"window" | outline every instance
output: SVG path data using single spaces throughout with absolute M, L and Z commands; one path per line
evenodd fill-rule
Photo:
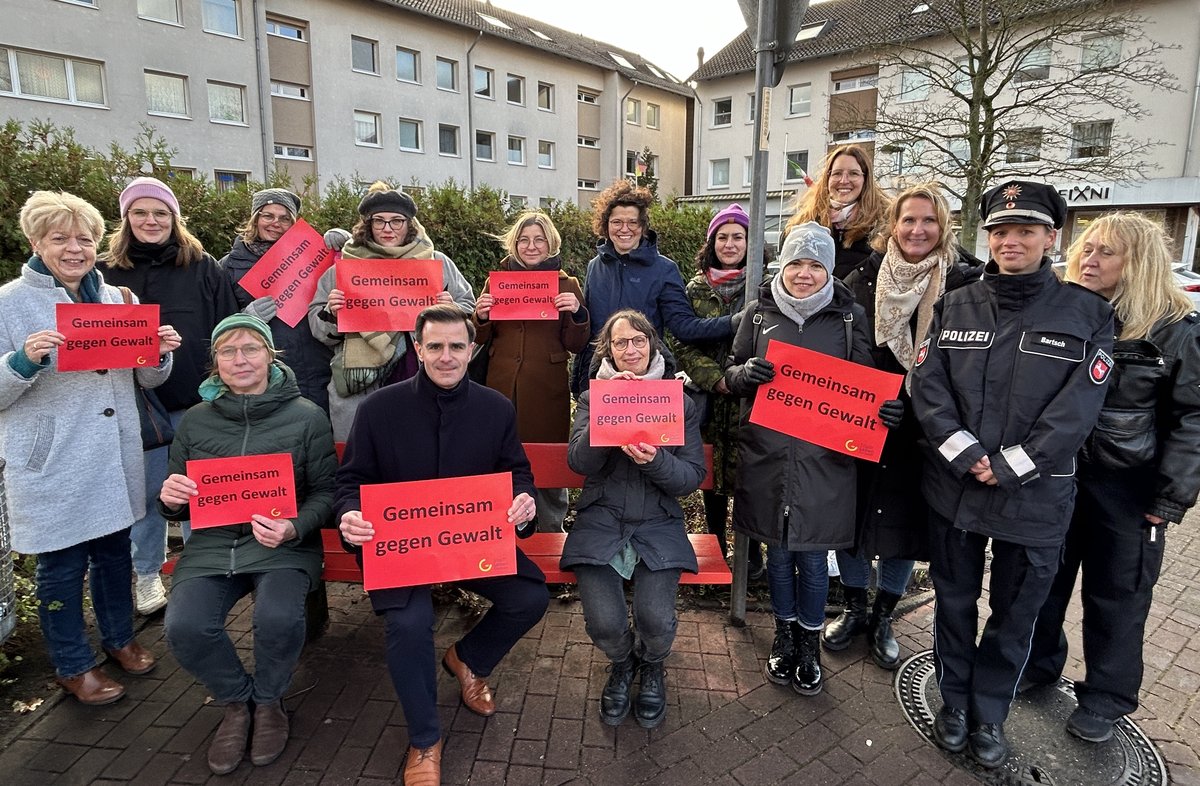
M 94 8 L 96 7 L 96 0 L 62 0 L 63 2 L 67 2 L 73 4 L 81 5 Z
M 639 157 L 638 151 L 627 150 L 625 156 L 625 168 L 624 173 L 627 178 L 635 178 L 637 175 L 637 168 Z
M 138 16 L 149 19 L 177 24 L 180 23 L 178 0 L 138 0 L 137 7 Z
M 1045 42 L 1027 51 L 1024 55 L 1014 75 L 1014 82 L 1019 83 L 1047 79 L 1049 75 L 1051 48 L 1049 42 Z
M 661 120 L 661 109 L 659 105 L 651 103 L 647 103 L 646 110 L 646 127 L 656 129 L 660 128 Z
M 581 190 L 598 190 L 598 181 L 589 179 L 577 179 L 577 188 Z
M 554 142 L 543 140 L 539 140 L 538 145 L 538 167 L 548 169 L 554 168 Z
M 732 117 L 732 99 L 728 97 L 714 100 L 713 104 L 712 123 L 713 127 L 722 126 L 730 126 Z
M 305 39 L 304 28 L 290 23 L 269 19 L 266 20 L 266 32 L 270 35 L 274 35 L 301 41 Z
M 752 185 L 753 169 L 753 156 L 744 156 L 743 165 L 743 186 L 748 187 Z
M 811 98 L 812 88 L 811 83 L 804 83 L 795 85 L 789 86 L 788 91 L 789 100 L 788 109 L 788 116 L 803 116 L 811 114 Z
M 1111 68 L 1119 62 L 1121 49 L 1121 38 L 1115 35 L 1101 35 L 1084 39 L 1080 44 L 1081 54 L 1081 70 L 1085 73 L 1099 71 Z
M 1043 132 L 1041 128 L 1027 128 L 1013 131 L 1007 135 L 1007 142 L 1006 163 L 1025 163 L 1039 160 Z
M 248 183 L 248 173 L 231 171 L 214 170 L 214 180 L 219 192 L 226 192 L 234 189 L 240 186 L 245 187 Z
M 872 129 L 858 129 L 854 130 L 834 133 L 832 137 L 834 143 L 839 144 L 862 141 L 870 141 L 875 139 L 875 131 Z
M 833 93 L 841 93 L 876 88 L 878 80 L 878 73 L 835 80 L 833 86 Z
M 399 135 L 399 146 L 402 151 L 417 152 L 422 152 L 422 125 L 421 121 L 413 119 L 400 118 L 398 127 Z
M 275 144 L 274 147 L 274 157 L 280 159 L 312 161 L 312 149 L 307 147 Z
M 271 95 L 288 98 L 308 100 L 308 87 L 282 82 L 271 81 L 270 88 Z
M 188 117 L 187 86 L 185 77 L 149 72 L 144 73 L 148 113 L 182 117 Z
M 351 36 L 352 54 L 352 70 L 360 72 L 374 74 L 378 74 L 376 42 L 368 39 Z
M 240 86 L 215 82 L 208 82 L 208 93 L 209 115 L 211 121 L 221 123 L 246 124 L 244 100 L 244 88 Z
M 577 145 L 580 147 L 599 148 L 599 141 L 597 138 L 585 136 L 577 136 Z
M 101 106 L 105 104 L 104 84 L 102 66 L 98 63 L 0 47 L 0 93 L 32 98 Z
M 755 121 L 757 105 L 755 93 L 752 92 L 747 94 L 747 116 L 746 123 L 752 123 Z
M 415 83 L 420 83 L 419 52 L 397 46 L 396 53 L 396 76 L 398 80 Z
M 641 102 L 636 99 L 627 99 L 625 105 L 625 119 L 627 123 L 634 124 L 640 124 L 641 120 Z
M 203 30 L 233 36 L 239 36 L 239 13 L 238 0 L 202 0 L 202 10 Z
M 730 162 L 728 158 L 710 161 L 710 169 L 709 188 L 721 188 L 728 187 L 730 183 Z
M 493 79 L 494 75 L 493 70 L 478 66 L 475 66 L 473 70 L 473 92 L 477 97 L 486 98 L 493 98 Z
M 580 89 L 577 93 L 577 100 L 579 103 L 594 104 L 598 104 L 598 94 Z
M 494 161 L 495 157 L 495 136 L 493 132 L 480 131 L 476 131 L 475 136 L 475 156 L 477 160 L 490 161 Z
M 972 77 L 970 73 L 971 65 L 967 56 L 961 56 L 954 59 L 955 67 L 955 71 L 952 78 L 952 85 L 953 89 L 966 93 L 971 92 L 971 81 Z
M 457 63 L 456 61 L 438 57 L 436 60 L 436 77 L 437 85 L 438 89 L 458 91 L 457 76 Z
M 519 209 L 524 207 L 527 203 L 527 197 L 522 195 L 510 194 L 508 196 L 508 203 L 513 208 Z
M 539 198 L 539 208 L 545 211 L 549 211 L 553 209 L 554 203 L 555 200 L 551 197 L 543 196 Z
M 525 140 L 523 137 L 509 136 L 507 142 L 507 160 L 509 164 L 518 165 L 525 165 L 526 161 L 525 154 Z
M 896 101 L 903 102 L 913 102 L 926 99 L 930 91 L 930 81 L 929 74 L 925 71 L 906 69 L 901 72 L 900 79 L 900 90 Z
M 955 138 L 950 140 L 947 145 L 948 151 L 947 161 L 951 166 L 965 164 L 970 159 L 970 147 L 968 141 L 964 138 Z
M 538 109 L 546 111 L 554 111 L 554 86 L 548 83 L 538 82 Z
M 454 156 L 459 156 L 458 131 L 458 126 L 439 124 L 439 153 L 443 155 Z
M 354 111 L 354 129 L 356 145 L 380 147 L 380 116 L 375 113 Z
M 524 105 L 525 101 L 525 81 L 524 77 L 508 73 L 506 86 L 507 98 L 509 104 Z
M 784 178 L 786 182 L 791 182 L 802 181 L 807 171 L 809 162 L 809 155 L 807 150 L 802 151 L 787 151 L 785 158 L 785 169 Z
M 171 166 L 167 172 L 167 177 L 168 181 L 179 179 L 184 180 L 195 180 L 196 170 L 193 168 Z
M 1072 158 L 1092 158 L 1108 156 L 1110 152 L 1112 129 L 1112 120 L 1075 124 L 1072 128 Z

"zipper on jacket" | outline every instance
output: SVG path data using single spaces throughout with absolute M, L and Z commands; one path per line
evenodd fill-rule
M 788 531 L 790 524 L 790 504 L 785 504 L 783 512 L 783 517 L 784 521 L 783 532 L 781 542 L 786 549 L 786 545 L 788 536 Z
M 250 434 L 250 427 L 248 413 L 248 404 L 249 400 L 248 396 L 242 396 L 244 431 L 241 452 L 242 457 L 247 455 L 248 442 Z

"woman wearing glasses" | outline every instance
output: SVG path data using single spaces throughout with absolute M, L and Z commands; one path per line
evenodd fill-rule
M 415 351 L 410 351 L 411 336 L 402 332 L 383 331 L 340 333 L 337 329 L 337 314 L 345 304 L 345 293 L 336 287 L 336 263 L 322 275 L 308 313 L 308 322 L 314 336 L 332 349 L 329 409 L 336 441 L 345 441 L 359 403 L 373 390 L 415 376 L 419 363 Z M 470 285 L 450 258 L 437 251 L 417 218 L 417 206 L 411 197 L 381 181 L 371 185 L 358 207 L 359 219 L 341 250 L 343 258 L 366 259 L 436 259 L 442 262 L 444 290 L 438 293 L 437 303 L 456 305 L 468 314 L 474 313 L 475 299 Z M 338 247 L 337 235 L 346 236 L 344 230 L 331 230 L 325 234 L 327 244 Z
M 121 224 L 108 238 L 108 250 L 103 257 L 105 282 L 129 288 L 142 304 L 159 304 L 161 323 L 174 325 L 184 340 L 176 353 L 171 377 L 154 391 L 176 425 L 186 409 L 199 402 L 197 388 L 205 376 L 209 357 L 207 337 L 221 319 L 239 310 L 231 283 L 221 272 L 214 258 L 205 252 L 199 240 L 188 231 L 175 194 L 166 184 L 152 177 L 139 177 L 130 182 L 119 196 Z M 136 586 L 136 609 L 141 614 L 151 614 L 166 605 L 167 599 L 159 573 L 166 551 L 166 523 L 157 512 L 154 495 L 166 476 L 167 448 L 161 446 L 144 453 L 147 495 L 147 515 L 133 524 L 131 537 Z
M 243 523 L 196 530 L 186 544 L 173 575 L 172 600 L 165 619 L 166 642 L 182 667 L 203 683 L 225 714 L 208 749 L 208 767 L 218 775 L 237 769 L 249 744 L 254 766 L 270 764 L 284 751 L 290 723 L 281 702 L 303 647 L 305 635 L 305 596 L 319 579 L 323 559 L 319 530 L 331 514 L 337 461 L 328 419 L 319 407 L 302 398 L 293 372 L 277 359 L 271 329 L 254 315 L 236 313 L 217 324 L 211 335 L 213 372 L 198 388 L 203 401 L 184 414 L 170 451 L 169 474 L 160 491 L 160 512 L 171 520 L 186 518 L 198 486 L 185 474 L 187 461 L 288 452 L 293 460 L 298 516 L 285 519 L 256 514 Z M 247 673 L 224 626 L 231 606 L 253 591 L 254 671 Z
M 520 214 L 506 233 L 498 238 L 508 253 L 498 267 L 504 271 L 557 271 L 558 289 L 554 302 L 559 317 L 554 320 L 494 321 L 489 318 L 494 300 L 485 283 L 475 307 L 476 343 L 481 346 L 490 342 L 486 384 L 512 400 L 517 413 L 518 435 L 523 442 L 563 443 L 567 441 L 570 419 L 570 398 L 567 362 L 570 353 L 578 353 L 586 346 L 591 331 L 588 310 L 581 305 L 582 294 L 577 280 L 562 270 L 560 234 L 548 216 L 541 212 L 527 211 Z M 538 496 L 538 531 L 562 532 L 568 503 L 566 489 L 540 489 Z
M 256 299 L 238 284 L 242 278 L 294 224 L 300 212 L 302 199 L 296 194 L 281 187 L 256 191 L 252 196 L 250 217 L 239 229 L 231 250 L 219 263 L 232 284 L 237 301 L 243 311 L 257 316 L 270 326 L 275 345 L 295 374 L 302 395 L 328 412 L 328 384 L 331 376 L 330 363 L 333 353 L 329 347 L 314 338 L 306 319 L 292 327 L 276 317 L 277 306 L 274 297 L 264 296 Z
M 602 693 L 600 715 L 605 725 L 619 726 L 632 709 L 639 726 L 650 729 L 660 726 L 666 711 L 664 662 L 670 653 L 676 630 L 675 602 L 682 570 L 697 571 L 696 557 L 686 533 L 683 512 L 677 498 L 695 492 L 706 473 L 698 410 L 689 398 L 684 401 L 685 440 L 679 447 L 658 447 L 645 443 L 598 448 L 590 445 L 590 392 L 581 394 L 572 427 L 568 458 L 570 469 L 586 476 L 575 522 L 564 545 L 561 567 L 575 571 L 588 634 L 611 661 L 609 677 Z M 671 379 L 674 371 L 672 359 L 664 354 L 655 329 L 642 313 L 622 309 L 608 318 L 595 341 L 596 379 Z M 633 626 L 630 622 L 623 582 L 633 581 Z M 630 700 L 634 675 L 640 675 L 638 696 Z

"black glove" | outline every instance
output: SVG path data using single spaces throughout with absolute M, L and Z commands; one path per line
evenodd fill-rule
M 771 362 L 759 357 L 752 357 L 742 366 L 742 373 L 746 382 L 756 385 L 761 385 L 769 382 L 774 379 L 775 373 L 774 367 Z
M 891 399 L 882 403 L 878 411 L 878 417 L 881 423 L 889 429 L 893 429 L 899 427 L 903 419 L 905 412 L 905 406 L 902 400 L 898 399 Z

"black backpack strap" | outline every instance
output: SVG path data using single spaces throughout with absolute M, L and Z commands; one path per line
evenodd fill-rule
M 850 310 L 843 314 L 846 349 L 846 359 L 851 360 L 853 342 L 852 328 L 853 322 L 853 314 Z

